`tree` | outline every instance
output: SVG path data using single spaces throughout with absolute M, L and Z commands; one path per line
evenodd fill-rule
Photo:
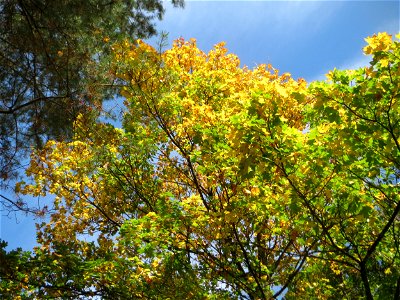
M 113 84 L 106 68 L 110 53 L 109 43 L 126 38 L 143 38 L 155 34 L 155 29 L 152 22 L 154 18 L 161 18 L 164 11 L 161 1 L 153 0 L 79 1 L 75 0 L 49 1 L 45 0 L 5 0 L 0 3 L 0 151 L 0 187 L 7 188 L 10 179 L 15 179 L 27 153 L 31 151 L 31 146 L 40 148 L 48 139 L 62 140 L 71 138 L 73 121 L 79 113 L 86 113 L 95 106 L 101 106 L 102 101 L 113 96 L 116 90 L 103 88 Z M 18 204 L 2 195 L 3 200 L 21 209 L 22 204 Z M 183 5 L 182 0 L 171 0 L 176 5 Z
M 310 89 L 316 100 L 309 112 L 310 130 L 308 134 L 313 145 L 307 153 L 308 170 L 309 175 L 306 182 L 298 182 L 297 176 L 292 180 L 292 184 L 308 210 L 312 220 L 315 224 L 314 231 L 324 233 L 322 242 L 310 262 L 310 272 L 322 271 L 320 279 L 328 283 L 321 292 L 345 298 L 353 298 L 363 296 L 367 299 L 396 299 L 400 296 L 399 249 L 399 214 L 400 210 L 399 185 L 400 148 L 399 143 L 399 78 L 400 43 L 393 40 L 387 33 L 380 33 L 366 39 L 368 44 L 364 49 L 365 54 L 374 55 L 370 66 L 357 70 L 333 71 L 328 76 L 331 82 L 318 82 L 313 84 Z M 315 288 L 300 281 L 297 286 L 307 286 L 307 293 L 315 294 Z M 337 285 L 341 285 L 345 289 L 327 288 L 331 279 Z M 306 271 L 304 275 L 306 280 L 310 273 Z
M 126 106 L 122 130 L 100 122 L 95 114 L 79 116 L 75 123 L 73 141 L 50 141 L 35 154 L 27 171 L 35 182 L 18 184 L 20 193 L 36 195 L 55 194 L 54 212 L 50 221 L 39 226 L 38 239 L 41 245 L 33 258 L 50 264 L 48 273 L 37 269 L 37 278 L 46 284 L 28 291 L 43 297 L 75 297 L 78 291 L 113 299 L 137 298 L 262 299 L 276 298 L 286 293 L 285 298 L 352 298 L 397 297 L 399 289 L 399 239 L 398 132 L 399 43 L 383 33 L 369 38 L 365 53 L 373 55 L 372 66 L 354 71 L 334 71 L 329 75 L 330 81 L 314 83 L 308 87 L 304 79 L 294 80 L 287 74 L 280 75 L 270 66 L 261 65 L 252 70 L 240 67 L 239 59 L 219 44 L 207 54 L 197 49 L 195 41 L 177 40 L 171 49 L 160 53 L 140 40 L 134 44 L 125 41 L 113 45 L 114 57 L 112 71 L 118 79 Z

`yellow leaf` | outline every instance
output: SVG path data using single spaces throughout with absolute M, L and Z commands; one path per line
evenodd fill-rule
M 385 59 L 381 59 L 380 62 L 382 67 L 387 67 L 389 65 L 389 61 L 386 57 Z

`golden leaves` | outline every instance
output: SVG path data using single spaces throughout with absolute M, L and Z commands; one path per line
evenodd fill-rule
M 370 37 L 365 38 L 365 41 L 369 44 L 363 48 L 365 54 L 372 54 L 379 51 L 387 51 L 393 48 L 392 39 L 392 35 L 389 34 L 385 32 L 381 32 L 379 33 L 374 35 Z
M 35 184 L 17 186 L 17 190 L 38 195 L 55 192 L 57 211 L 37 236 L 46 249 L 51 249 L 53 241 L 79 243 L 79 235 L 91 234 L 97 237 L 96 256 L 113 253 L 119 263 L 107 261 L 93 269 L 104 274 L 102 280 L 110 282 L 120 279 L 117 265 L 127 273 L 132 287 L 139 283 L 151 285 L 174 272 L 181 274 L 176 268 L 185 263 L 184 267 L 191 270 L 191 279 L 198 278 L 207 282 L 214 276 L 232 285 L 253 287 L 257 278 L 262 290 L 285 284 L 299 265 L 299 258 L 309 259 L 304 265 L 304 271 L 310 271 L 317 263 L 307 256 L 311 250 L 328 261 L 338 252 L 354 251 L 347 246 L 346 236 L 370 242 L 382 223 L 379 218 L 386 208 L 376 212 L 376 206 L 384 202 L 395 186 L 381 186 L 386 192 L 376 193 L 365 178 L 377 178 L 385 163 L 380 161 L 390 156 L 396 160 L 396 142 L 387 142 L 397 131 L 391 135 L 367 126 L 365 122 L 379 117 L 380 109 L 365 109 L 365 104 L 370 101 L 368 108 L 385 101 L 384 95 L 377 100 L 376 95 L 398 86 L 385 83 L 391 77 L 380 71 L 393 63 L 381 57 L 380 64 L 360 71 L 334 71 L 329 74 L 331 82 L 317 83 L 309 90 L 304 79 L 294 80 L 289 73 L 280 74 L 271 66 L 260 65 L 251 70 L 240 66 L 239 58 L 229 53 L 222 42 L 206 53 L 197 48 L 195 40 L 186 41 L 179 39 L 170 49 L 160 53 L 141 41 L 131 44 L 127 41 L 115 46 L 114 74 L 122 81 L 121 95 L 125 97 L 124 131 L 88 118 L 78 116 L 73 141 L 62 143 L 50 142 L 33 156 L 29 174 L 34 176 Z M 371 53 L 393 49 L 384 33 L 368 39 Z M 329 282 L 320 271 L 321 281 L 307 287 L 322 289 Z M 338 276 L 346 269 L 333 264 L 325 269 Z M 168 258 L 186 256 L 177 264 L 167 266 Z M 385 115 L 398 108 L 395 101 L 390 101 Z M 91 252 L 81 244 L 75 248 L 86 253 Z M 254 266 L 254 276 L 249 276 L 247 269 Z M 371 113 L 361 121 L 359 113 Z M 374 229 L 366 235 L 365 224 Z M 366 242 L 357 244 L 364 252 Z M 246 255 L 247 262 L 244 269 L 242 258 Z M 372 151 L 376 143 L 381 151 Z M 276 264 L 276 270 L 267 269 Z

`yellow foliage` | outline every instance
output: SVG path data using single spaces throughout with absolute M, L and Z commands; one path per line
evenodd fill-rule
M 367 54 L 372 54 L 379 51 L 386 51 L 390 50 L 393 46 L 392 39 L 392 35 L 389 34 L 385 32 L 381 32 L 370 37 L 368 37 L 364 40 L 368 43 L 368 45 L 364 47 L 364 53 Z
M 373 210 L 381 203 L 389 203 L 384 193 L 365 189 L 366 182 L 353 175 L 366 167 L 362 151 L 352 144 L 366 142 L 366 151 L 378 140 L 384 144 L 379 152 L 388 157 L 398 150 L 395 142 L 384 142 L 391 137 L 378 131 L 366 136 L 352 135 L 361 128 L 356 105 L 345 92 L 351 90 L 346 79 L 355 77 L 373 79 L 378 73 L 375 66 L 359 71 L 333 71 L 327 76 L 332 82 L 318 84 L 317 89 L 322 95 L 311 95 L 304 79 L 294 80 L 289 73 L 281 74 L 269 65 L 260 65 L 252 69 L 240 66 L 240 61 L 220 43 L 207 53 L 197 48 L 196 41 L 179 39 L 166 51 L 159 53 L 152 47 L 140 40 L 133 43 L 126 41 L 113 45 L 114 58 L 112 71 L 122 85 L 121 94 L 125 99 L 126 109 L 123 119 L 123 130 L 104 124 L 89 116 L 79 115 L 74 125 L 74 136 L 70 142 L 50 142 L 33 154 L 27 174 L 35 180 L 30 184 L 21 183 L 16 186 L 16 192 L 35 195 L 55 194 L 54 206 L 57 210 L 48 222 L 41 226 L 37 237 L 44 251 L 52 251 L 59 245 L 69 245 L 75 252 L 96 261 L 92 270 L 96 275 L 87 273 L 83 277 L 94 287 L 125 280 L 132 295 L 140 288 L 146 293 L 163 288 L 165 282 L 174 287 L 182 280 L 174 275 L 188 271 L 200 295 L 206 280 L 214 277 L 225 285 L 248 289 L 246 293 L 262 298 L 273 297 L 271 287 L 283 286 L 291 279 L 303 258 L 307 260 L 302 268 L 315 267 L 318 255 L 348 252 L 346 236 L 361 240 L 360 245 L 371 244 L 362 225 L 369 223 L 372 236 L 379 231 L 380 213 Z M 320 274 L 319 282 L 306 282 L 296 293 L 300 297 L 315 289 L 321 298 L 328 297 L 332 282 Z M 390 35 L 381 33 L 367 39 L 366 55 L 394 48 Z M 335 262 L 325 268 L 337 277 L 344 272 Z M 379 168 L 370 167 L 360 178 L 379 174 Z M 386 58 L 382 58 L 379 67 L 387 67 L 392 63 Z M 82 239 L 89 236 L 96 240 L 95 247 Z M 335 89 L 341 79 L 346 83 L 345 88 Z M 313 117 L 305 118 L 311 110 L 318 111 Z M 308 258 L 309 253 L 314 253 L 316 260 Z M 352 255 L 336 261 L 346 261 Z M 379 151 L 370 151 L 372 157 Z M 115 259 L 103 260 L 103 256 Z

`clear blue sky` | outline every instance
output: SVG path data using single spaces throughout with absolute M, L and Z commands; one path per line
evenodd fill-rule
M 163 21 L 158 24 L 157 29 L 169 32 L 170 41 L 179 37 L 187 39 L 196 38 L 200 48 L 205 51 L 210 50 L 215 43 L 225 41 L 230 52 L 236 54 L 241 60 L 242 64 L 252 68 L 257 64 L 270 63 L 276 68 L 284 72 L 289 72 L 295 77 L 302 77 L 308 80 L 323 78 L 323 74 L 335 67 L 340 68 L 345 68 L 367 63 L 366 57 L 362 53 L 362 48 L 365 44 L 364 38 L 380 31 L 386 31 L 395 34 L 399 32 L 399 1 L 189 1 L 183 10 L 167 8 L 167 12 Z
M 290 72 L 295 78 L 302 77 L 309 81 L 324 78 L 324 74 L 335 67 L 340 68 L 353 68 L 368 65 L 368 58 L 361 53 L 365 43 L 364 38 L 378 32 L 386 31 L 395 35 L 400 31 L 399 26 L 400 5 L 398 1 L 187 1 L 184 9 L 175 9 L 169 4 L 163 21 L 157 23 L 158 30 L 168 32 L 170 46 L 174 39 L 181 37 L 187 39 L 196 37 L 199 47 L 205 51 L 210 50 L 217 42 L 226 41 L 229 52 L 236 54 L 243 64 L 251 68 L 258 64 L 269 63 L 282 72 Z M 0 237 L 9 242 L 9 249 L 21 246 L 25 249 L 30 249 L 35 243 L 35 232 L 34 221 L 21 215 L 15 216 L 11 214 L 11 218 L 5 216 L 1 217 Z M 154 44 L 157 39 L 149 41 Z

